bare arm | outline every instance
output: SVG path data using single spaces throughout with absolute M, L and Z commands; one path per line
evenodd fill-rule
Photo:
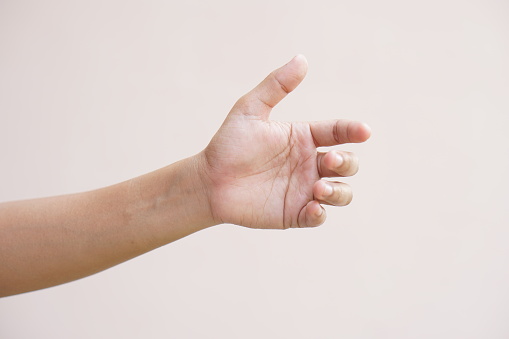
M 200 153 L 164 168 L 120 184 L 89 192 L 57 197 L 0 204 L 0 297 L 57 285 L 95 273 L 210 226 L 227 222 L 254 228 L 280 228 L 319 226 L 325 221 L 326 213 L 322 205 L 343 206 L 352 200 L 352 191 L 347 184 L 322 178 L 351 176 L 357 172 L 358 160 L 354 154 L 342 151 L 317 152 L 317 147 L 364 141 L 370 137 L 370 130 L 365 124 L 346 120 L 338 120 L 311 122 L 282 122 L 269 120 L 271 109 L 301 82 L 307 72 L 307 61 L 300 55 L 286 65 L 273 72 L 255 88 L 237 102 L 208 146 Z
M 208 203 L 199 174 L 197 155 L 156 171 L 116 185 L 93 191 L 70 195 L 0 204 L 0 296 L 15 294 L 68 282 L 100 271 L 212 225 Z

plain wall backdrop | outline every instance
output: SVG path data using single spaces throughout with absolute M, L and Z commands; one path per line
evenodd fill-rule
M 272 112 L 272 120 L 314 120 L 345 118 L 366 121 L 373 129 L 372 139 L 363 145 L 346 145 L 339 148 L 359 153 L 362 168 L 355 177 L 344 180 L 354 187 L 354 201 L 346 208 L 328 208 L 328 220 L 321 228 L 263 232 L 225 224 L 207 229 L 91 277 L 48 289 L 0 299 L 0 338 L 347 338 L 351 339 L 408 338 L 509 338 L 509 4 L 506 0 L 354 1 L 301 1 L 279 0 L 235 1 L 0 1 L 0 201 L 40 197 L 89 190 L 127 180 L 201 151 L 206 146 L 235 101 L 272 71 L 300 52 L 309 59 L 309 73 L 303 84 Z

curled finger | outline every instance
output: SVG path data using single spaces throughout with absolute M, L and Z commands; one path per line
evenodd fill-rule
M 315 199 L 326 204 L 337 206 L 346 206 L 352 201 L 353 195 L 351 187 L 347 184 L 340 182 L 332 182 L 324 180 L 319 180 L 314 184 L 313 188 L 313 192 Z
M 320 177 L 347 177 L 356 174 L 359 168 L 359 162 L 358 158 L 354 153 L 343 151 L 332 150 L 328 152 L 318 152 L 317 156 L 317 160 L 318 172 Z
M 299 215 L 298 222 L 299 227 L 313 227 L 318 226 L 324 223 L 326 218 L 326 214 L 325 209 L 321 206 L 319 202 L 315 200 L 312 200 L 305 205 L 301 211 Z

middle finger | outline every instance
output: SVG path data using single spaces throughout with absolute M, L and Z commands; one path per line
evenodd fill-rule
M 357 173 L 359 166 L 359 162 L 358 158 L 354 153 L 343 151 L 332 150 L 328 152 L 318 152 L 317 157 L 317 163 L 319 175 L 321 177 L 344 177 L 351 176 Z

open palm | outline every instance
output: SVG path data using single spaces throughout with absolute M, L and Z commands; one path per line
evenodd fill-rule
M 358 161 L 354 154 L 346 152 L 332 151 L 325 153 L 317 152 L 318 146 L 330 146 L 350 142 L 363 142 L 369 138 L 370 130 L 365 124 L 344 120 L 309 122 L 281 122 L 268 120 L 271 109 L 301 82 L 307 72 L 307 63 L 304 57 L 298 56 L 284 66 L 273 72 L 260 84 L 236 103 L 223 124 L 203 153 L 206 165 L 206 179 L 210 188 L 209 200 L 214 219 L 218 222 L 227 222 L 254 228 L 281 228 L 317 226 L 325 221 L 325 211 L 319 204 L 326 204 L 339 206 L 348 204 L 352 198 L 351 188 L 343 183 L 320 180 L 324 177 L 348 176 L 357 173 Z

